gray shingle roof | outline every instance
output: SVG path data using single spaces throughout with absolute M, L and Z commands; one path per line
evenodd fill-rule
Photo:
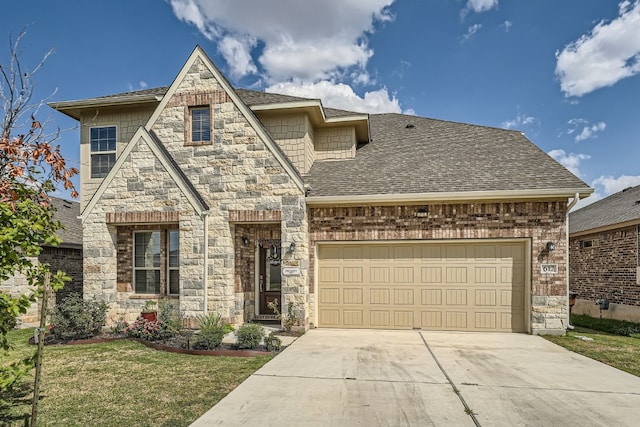
M 311 196 L 338 196 L 473 191 L 560 189 L 590 189 L 587 185 L 525 138 L 520 132 L 495 128 L 396 114 L 374 114 L 369 117 L 371 142 L 359 148 L 355 159 L 348 160 L 315 162 L 304 181 L 312 186 Z
M 569 233 L 575 233 L 631 221 L 640 220 L 640 186 L 631 187 L 609 196 L 585 207 L 570 213 L 569 226 Z
M 80 214 L 80 204 L 77 202 L 69 201 L 57 198 L 51 198 L 51 205 L 55 211 L 54 218 L 61 222 L 65 228 L 58 231 L 57 234 L 62 240 L 60 247 L 82 247 L 82 225 L 80 220 L 78 217 Z

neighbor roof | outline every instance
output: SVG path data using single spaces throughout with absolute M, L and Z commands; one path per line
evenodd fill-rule
M 51 198 L 51 205 L 55 211 L 54 218 L 61 222 L 64 228 L 55 233 L 63 240 L 59 247 L 82 248 L 82 225 L 80 219 L 78 218 L 80 214 L 80 204 L 77 202 L 70 201 L 57 198 Z
M 310 196 L 352 196 L 396 194 L 457 192 L 570 189 L 586 193 L 591 191 L 587 185 L 525 138 L 520 132 L 495 128 L 396 114 L 371 114 L 370 119 L 371 142 L 359 147 L 355 159 L 315 162 L 305 180 L 311 187 Z
M 593 203 L 570 214 L 569 227 L 570 234 L 594 229 L 628 223 L 635 221 L 640 222 L 640 185 L 635 187 L 630 187 Z

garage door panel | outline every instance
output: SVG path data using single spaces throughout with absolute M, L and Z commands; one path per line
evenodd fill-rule
M 400 329 L 423 328 L 435 330 L 459 330 L 524 331 L 525 284 L 524 243 L 483 242 L 450 243 L 419 242 L 402 244 L 333 244 L 326 248 L 322 245 L 318 248 L 318 322 L 320 327 L 330 327 Z
M 393 289 L 394 301 L 394 305 L 414 305 L 414 289 Z
M 371 310 L 369 318 L 371 327 L 377 327 L 388 328 L 391 326 L 390 321 L 390 310 Z
M 442 267 L 421 267 L 421 279 L 422 283 L 442 283 Z
M 369 270 L 370 275 L 369 279 L 371 283 L 389 283 L 390 279 L 390 267 L 370 267 Z
M 364 314 L 363 310 L 343 310 L 343 323 L 345 327 L 363 327 L 363 320 Z
M 343 275 L 343 281 L 346 283 L 362 283 L 363 279 L 363 274 L 362 267 L 345 267 L 342 269 Z
M 414 266 L 405 266 L 403 267 L 394 267 L 394 283 L 414 283 Z
M 495 307 L 497 303 L 497 294 L 496 290 L 489 290 L 486 289 L 482 290 L 474 290 L 475 302 L 475 306 L 488 306 Z
M 341 310 L 337 309 L 320 309 L 318 317 L 319 317 L 319 321 L 320 325 L 327 327 L 340 327 L 341 323 L 340 314 Z
M 377 304 L 386 305 L 390 304 L 390 290 L 385 288 L 386 289 L 370 289 L 370 304 Z
M 447 306 L 456 305 L 467 305 L 467 289 L 446 289 L 445 292 L 446 300 L 445 298 L 445 303 Z
M 437 329 L 441 329 L 443 325 L 442 324 L 442 311 L 421 311 L 421 322 L 420 327 L 425 328 Z
M 467 313 L 460 311 L 446 311 L 445 314 L 446 324 L 446 328 L 453 329 L 467 329 Z
M 414 322 L 414 311 L 394 311 L 394 328 L 413 328 L 415 323 Z
M 343 291 L 343 298 L 342 303 L 348 305 L 354 305 L 363 304 L 363 294 L 364 290 L 361 288 L 344 288 Z
M 442 289 L 421 289 L 421 299 L 422 305 L 442 305 Z
M 474 272 L 475 283 L 496 283 L 497 274 L 496 273 L 496 266 L 484 266 L 482 267 L 475 267 Z
M 322 288 L 319 292 L 319 303 L 324 305 L 331 304 L 340 304 L 340 288 Z
M 446 267 L 446 283 L 467 283 L 467 267 L 456 266 L 454 267 Z

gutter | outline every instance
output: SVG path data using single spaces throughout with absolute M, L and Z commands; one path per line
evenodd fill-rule
M 569 230 L 569 212 L 576 204 L 580 199 L 580 195 L 577 191 L 572 200 L 568 203 L 566 213 L 565 225 L 566 229 L 565 238 L 565 248 L 566 252 L 565 261 L 565 271 L 566 289 L 566 293 L 567 297 L 569 296 L 570 288 L 570 276 L 569 271 L 570 265 L 569 261 L 570 253 L 569 243 L 570 245 Z M 572 329 L 570 320 L 570 314 L 569 297 L 567 300 L 566 304 L 567 312 L 567 328 Z
M 553 198 L 564 199 L 574 196 L 573 206 L 578 200 L 591 194 L 594 190 L 590 188 L 583 188 L 577 189 L 573 188 L 559 189 L 541 189 L 497 191 L 493 190 L 483 191 L 441 192 L 397 194 L 351 195 L 337 196 L 310 196 L 306 198 L 307 205 L 329 205 L 340 204 L 344 205 L 369 204 L 423 203 L 434 201 L 442 202 L 447 201 L 469 201 L 492 200 L 541 200 Z

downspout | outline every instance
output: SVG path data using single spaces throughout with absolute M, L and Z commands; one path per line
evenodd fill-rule
M 208 313 L 208 220 L 209 212 L 207 211 L 203 213 L 204 233 L 204 247 L 203 252 L 204 258 L 203 285 L 204 295 L 203 312 L 206 317 Z
M 570 311 L 569 302 L 570 282 L 569 267 L 569 256 L 570 250 L 569 243 L 570 245 L 569 230 L 569 212 L 576 204 L 580 200 L 579 193 L 575 193 L 572 201 L 568 203 L 566 214 L 566 225 L 565 248 L 566 252 L 565 261 L 566 266 L 565 267 L 566 285 L 567 305 L 568 320 L 567 324 L 570 329 L 574 328 L 570 325 L 569 309 Z

